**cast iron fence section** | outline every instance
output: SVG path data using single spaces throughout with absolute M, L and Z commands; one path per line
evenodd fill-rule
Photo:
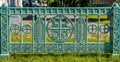
M 108 53 L 119 54 L 119 50 L 120 46 L 119 47 L 120 42 L 119 38 L 120 38 L 119 28 L 120 8 L 118 4 L 113 4 L 113 7 L 68 7 L 38 7 L 40 8 L 32 7 L 19 8 L 15 7 L 2 7 L 1 10 L 1 37 L 0 50 L 1 56 L 8 56 L 10 52 L 11 53 L 22 53 L 26 52 L 37 53 L 80 53 Z M 103 18 L 105 17 L 109 18 L 109 23 L 107 24 L 102 24 L 101 21 L 102 16 Z M 92 19 L 89 18 L 92 16 L 96 18 L 96 22 L 92 22 Z M 108 35 L 108 40 L 103 40 L 102 41 L 102 37 L 105 39 L 106 39 L 105 35 Z M 29 20 L 26 20 L 25 17 L 27 18 L 27 16 Z

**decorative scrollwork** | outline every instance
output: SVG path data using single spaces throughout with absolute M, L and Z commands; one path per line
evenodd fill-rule
M 92 34 L 95 34 L 97 31 L 97 26 L 94 24 L 92 24 L 88 26 L 88 32 Z
M 87 38 L 86 33 L 87 33 L 86 28 L 86 23 L 84 17 L 80 16 L 78 20 L 76 22 L 76 38 L 77 42 L 81 42 L 85 41 L 86 36 Z
M 32 28 L 31 25 L 27 24 L 23 25 L 23 29 L 22 27 L 24 33 L 26 34 L 30 34 L 32 29 L 30 28 Z
M 103 34 L 107 34 L 109 31 L 109 25 L 107 24 L 103 24 L 105 25 L 101 25 L 100 28 L 100 32 Z
M 10 31 L 15 34 L 18 34 L 20 29 L 19 25 L 15 24 L 10 27 Z
M 47 35 L 53 40 L 58 43 L 62 43 L 69 39 L 72 35 L 73 33 L 73 29 L 72 31 L 73 27 L 73 24 L 71 20 L 67 17 L 63 15 L 58 15 L 50 19 L 50 21 L 48 21 L 47 26 Z
M 112 35 L 113 39 L 113 54 L 119 54 L 120 52 L 120 42 L 119 37 L 120 39 L 120 32 L 119 34 L 120 29 L 119 25 L 120 27 L 120 14 L 118 13 L 116 13 L 115 17 L 114 15 L 114 19 L 113 24 L 114 22 L 113 27 L 114 27 L 113 32 L 113 37 Z M 118 10 L 115 12 L 119 11 L 119 9 L 115 9 Z
M 36 43 L 43 43 L 45 39 L 43 38 L 46 36 L 45 33 L 46 32 L 45 29 L 44 20 L 40 17 L 42 16 L 37 16 L 37 20 L 36 18 L 33 28 L 34 26 L 34 39 Z

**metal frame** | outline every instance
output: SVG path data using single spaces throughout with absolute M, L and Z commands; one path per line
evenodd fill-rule
M 119 50 L 120 48 L 119 43 L 120 45 L 119 39 L 120 35 L 119 30 L 119 12 L 120 8 L 118 4 L 115 3 L 114 2 L 113 7 L 72 7 L 71 8 L 67 7 L 58 7 L 60 8 L 52 7 L 33 7 L 35 8 L 29 7 L 24 8 L 10 7 L 1 7 L 1 33 L 0 50 L 1 56 L 9 56 L 9 53 L 26 52 L 30 52 L 37 53 L 35 52 L 46 53 L 106 53 L 119 54 Z M 9 19 L 11 15 L 19 15 L 21 19 L 20 24 L 21 25 L 10 25 L 10 23 Z M 110 18 L 110 25 L 105 24 L 103 25 L 100 24 L 100 15 L 102 15 L 105 14 L 109 16 Z M 88 17 L 90 14 L 94 14 L 98 16 L 98 24 L 88 24 Z M 107 33 L 110 32 L 110 41 L 108 42 L 100 42 L 100 33 L 105 34 Z M 22 16 L 25 15 L 32 15 L 32 24 L 23 24 L 22 21 L 23 23 Z M 20 42 L 11 42 L 11 37 L 10 35 L 11 33 L 18 34 L 19 31 L 20 37 Z M 88 42 L 88 33 L 92 34 L 96 34 L 97 32 L 97 42 Z M 26 34 L 32 34 L 32 41 L 30 42 L 24 42 L 23 39 L 23 33 Z M 47 42 L 47 36 L 53 40 L 55 42 Z M 75 37 L 74 38 L 73 42 L 65 42 L 71 38 L 71 37 Z M 50 15 L 54 15 L 53 17 L 49 19 L 49 21 L 47 20 L 47 16 Z M 73 21 L 71 20 L 72 19 L 66 16 L 71 15 L 73 16 Z M 14 31 L 11 30 L 18 30 L 18 32 Z M 81 15 L 85 15 L 85 17 L 84 17 Z M 37 19 L 35 19 L 35 17 L 36 15 Z M 16 28 L 16 26 L 20 26 Z M 76 17 L 80 16 L 79 17 L 79 18 Z M 52 26 L 50 24 L 51 22 Z M 105 27 L 103 28 L 100 27 Z M 46 23 L 47 22 L 49 23 Z M 69 35 L 70 34 L 72 35 Z

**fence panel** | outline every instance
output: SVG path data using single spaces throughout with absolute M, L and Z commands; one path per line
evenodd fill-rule
M 5 8 L 1 8 L 1 51 L 1 55 L 9 55 L 10 51 L 12 53 L 24 53 L 22 52 L 41 53 L 109 53 L 118 54 L 119 46 L 116 44 L 119 44 L 119 35 L 118 31 L 119 19 L 118 7 L 114 6 L 113 5 L 113 10 L 112 7 L 93 7 L 95 8 L 89 7 L 64 7 L 66 8 L 60 7 L 59 8 L 53 7 L 43 7 L 35 8 L 37 7 L 31 8 L 33 7 L 19 8 L 14 7 L 16 8 L 11 7 Z

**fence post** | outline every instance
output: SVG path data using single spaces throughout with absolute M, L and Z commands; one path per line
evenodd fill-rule
M 0 56 L 3 57 L 8 57 L 9 56 L 8 43 L 8 11 L 7 4 L 3 4 L 1 8 L 1 16 L 0 29 L 1 34 L 0 32 L 1 35 L 0 38 Z
M 114 55 L 118 55 L 120 52 L 120 8 L 118 3 L 113 3 L 113 7 L 112 5 L 113 11 L 113 25 L 112 23 L 113 27 L 113 40 L 112 38 L 111 42 L 112 40 L 113 50 L 112 54 Z

